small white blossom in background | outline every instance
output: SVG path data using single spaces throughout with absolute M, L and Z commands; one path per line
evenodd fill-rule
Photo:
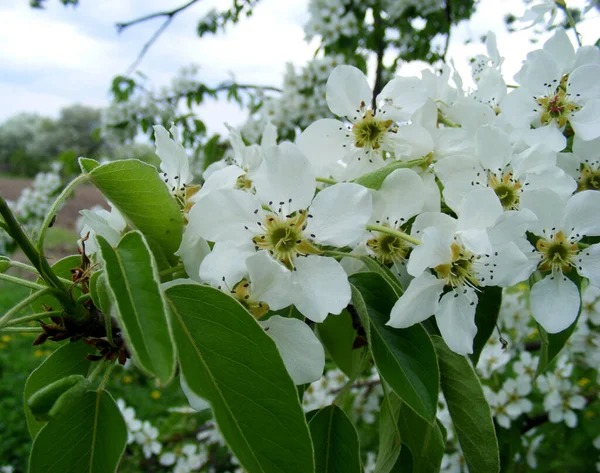
M 122 398 L 117 400 L 117 405 L 122 414 L 126 424 L 128 433 L 128 438 L 127 443 L 129 444 L 133 443 L 136 439 L 135 437 L 136 433 L 140 431 L 142 427 L 142 423 L 135 415 L 135 411 L 133 407 L 127 407 L 125 402 Z
M 151 425 L 148 421 L 144 421 L 140 430 L 134 434 L 135 442 L 141 446 L 142 446 L 144 457 L 149 458 L 153 455 L 157 455 L 161 453 L 162 445 L 157 439 L 159 433 L 157 428 Z
M 9 465 L 4 465 L 6 466 L 0 466 L 0 473 L 14 473 L 15 471 L 14 467 Z

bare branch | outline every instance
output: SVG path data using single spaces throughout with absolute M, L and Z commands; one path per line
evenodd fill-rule
M 130 76 L 140 63 L 150 48 L 167 28 L 177 14 L 183 11 L 201 0 L 190 0 L 185 4 L 173 10 L 153 13 L 127 22 L 116 24 L 117 32 L 120 33 L 127 28 L 133 25 L 137 24 L 156 18 L 167 17 L 161 25 L 144 45 L 140 51 L 136 59 L 129 67 L 125 75 Z

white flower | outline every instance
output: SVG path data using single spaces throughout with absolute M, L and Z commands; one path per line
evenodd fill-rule
M 487 379 L 496 371 L 500 372 L 504 372 L 504 366 L 510 361 L 511 356 L 507 349 L 506 350 L 496 337 L 491 337 L 486 344 L 481 352 L 477 366 L 477 368 L 482 378 Z
M 513 364 L 513 369 L 519 377 L 528 377 L 533 380 L 536 372 L 539 360 L 539 357 L 530 355 L 532 354 L 527 351 L 523 351 L 520 355 L 519 360 Z
M 555 0 L 540 0 L 542 3 L 537 3 L 528 7 L 523 16 L 517 19 L 519 21 L 525 23 L 530 23 L 524 27 L 529 28 L 545 22 L 545 26 L 549 28 L 556 18 L 557 12 L 556 4 Z M 548 20 L 546 22 L 546 16 L 549 14 Z
M 558 156 L 558 163 L 560 167 L 577 180 L 579 190 L 600 190 L 600 138 L 587 141 L 582 140 L 580 136 L 576 135 L 573 140 L 572 153 L 560 153 Z
M 352 66 L 342 65 L 334 69 L 327 82 L 327 102 L 331 111 L 338 116 L 347 118 L 352 124 L 351 128 L 339 120 L 327 119 L 318 120 L 308 127 L 298 139 L 298 144 L 308 157 L 319 175 L 332 175 L 337 178 L 351 179 L 384 165 L 382 152 L 397 153 L 401 154 L 411 148 L 393 132 L 394 122 L 410 119 L 413 113 L 424 104 L 427 98 L 426 91 L 418 78 L 397 78 L 390 81 L 376 98 L 379 107 L 373 111 L 371 107 L 373 94 L 365 76 L 360 70 Z
M 80 233 L 82 238 L 79 241 L 79 245 L 89 232 L 89 237 L 85 242 L 86 255 L 90 255 L 96 253 L 98 248 L 95 236 L 98 234 L 103 237 L 113 246 L 117 245 L 127 225 L 126 221 L 120 212 L 108 201 L 111 208 L 110 212 L 104 209 L 93 210 L 80 210 L 82 217 L 81 222 L 83 226 Z
M 139 431 L 142 427 L 142 422 L 135 417 L 135 410 L 131 407 L 127 407 L 123 399 L 118 399 L 117 404 L 126 423 L 127 428 L 128 432 L 128 436 L 127 443 L 131 445 L 135 440 L 134 434 Z
M 162 444 L 156 440 L 159 433 L 157 428 L 151 425 L 148 421 L 144 421 L 141 430 L 134 434 L 136 443 L 142 446 L 143 452 L 145 458 L 149 458 L 153 455 L 159 455 L 162 449 Z
M 179 198 L 184 198 L 187 185 L 191 183 L 193 179 L 193 175 L 190 170 L 189 158 L 177 137 L 177 130 L 174 125 L 170 128 L 171 137 L 165 128 L 159 125 L 154 125 L 156 152 L 161 161 L 160 168 L 162 172 L 161 176 L 172 195 Z
M 458 220 L 444 214 L 434 213 L 421 213 L 412 225 L 412 236 L 421 237 L 422 244 L 415 247 L 410 255 L 407 270 L 415 278 L 393 307 L 388 325 L 398 328 L 404 328 L 420 322 L 434 314 L 443 338 L 452 351 L 464 355 L 472 352 L 472 343 L 477 330 L 474 320 L 477 300 L 477 286 L 514 284 L 512 271 L 515 264 L 525 257 L 514 243 L 494 245 L 503 251 L 495 251 L 488 230 L 492 228 L 504 213 L 494 192 L 488 188 L 473 191 L 463 198 Z M 505 236 L 494 236 L 500 244 L 504 238 L 509 240 L 513 237 L 507 231 Z M 445 287 L 450 291 L 444 292 Z
M 316 182 L 308 161 L 291 142 L 267 149 L 263 162 L 254 179 L 256 195 L 237 190 L 217 190 L 206 195 L 193 206 L 188 215 L 188 232 L 214 242 L 230 242 L 239 247 L 250 244 L 255 245 L 255 251 L 267 253 L 270 257 L 260 269 L 261 276 L 273 282 L 256 299 L 265 301 L 273 311 L 293 304 L 307 317 L 320 322 L 330 313 L 340 313 L 350 300 L 350 287 L 342 267 L 335 259 L 318 256 L 322 252 L 312 244 L 341 246 L 356 244 L 372 212 L 371 197 L 365 188 L 356 184 L 342 183 L 324 189 L 314 197 Z M 245 258 L 239 258 L 236 262 L 242 273 L 246 271 Z M 204 265 L 209 264 L 206 260 L 199 269 L 202 274 Z
M 586 401 L 584 397 L 573 392 L 563 392 L 553 391 L 546 396 L 544 400 L 544 408 L 548 411 L 549 417 L 549 421 L 553 423 L 565 422 L 566 425 L 571 428 L 576 428 L 578 420 L 574 410 L 580 410 L 584 408 L 586 404 Z
M 580 251 L 578 243 L 584 236 L 600 236 L 600 193 L 596 191 L 585 191 L 574 195 L 565 203 L 556 193 L 546 189 L 540 189 L 523 194 L 521 206 L 531 210 L 539 220 L 533 224 L 531 231 L 540 237 L 531 256 L 539 260 L 538 269 L 546 273 L 546 277 L 533 285 L 530 295 L 531 314 L 549 334 L 560 332 L 570 326 L 576 319 L 580 305 L 580 297 L 578 287 L 563 274 L 574 269 L 582 276 L 589 278 L 592 285 L 600 286 L 600 244 L 594 244 Z

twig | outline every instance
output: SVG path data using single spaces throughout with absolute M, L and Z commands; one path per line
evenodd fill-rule
M 127 22 L 116 24 L 117 32 L 120 33 L 125 29 L 133 25 L 156 18 L 162 17 L 166 17 L 166 19 L 143 46 L 134 62 L 129 67 L 125 75 L 128 76 L 136 69 L 150 48 L 157 40 L 170 24 L 175 16 L 201 0 L 190 0 L 189 2 L 173 10 L 153 13 Z
M 446 19 L 448 23 L 448 29 L 445 44 L 444 51 L 442 55 L 442 61 L 445 62 L 446 58 L 449 48 L 451 32 L 452 23 L 452 19 L 451 0 L 446 0 L 445 7 Z
M 381 15 L 379 9 L 373 9 L 374 26 L 374 32 L 378 32 L 376 39 L 376 51 L 377 61 L 375 83 L 374 83 L 372 103 L 372 109 L 376 111 L 376 99 L 382 89 L 383 71 L 384 68 L 383 63 L 383 58 L 385 50 L 385 41 L 384 39 L 385 29 L 382 23 Z

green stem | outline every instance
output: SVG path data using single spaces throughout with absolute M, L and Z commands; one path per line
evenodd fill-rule
M 16 314 L 23 310 L 27 308 L 31 303 L 47 293 L 51 290 L 46 287 L 39 291 L 32 294 L 17 304 L 13 307 L 0 318 L 0 327 L 2 327 L 8 323 Z
M 44 220 L 40 228 L 38 237 L 37 246 L 38 251 L 43 255 L 43 245 L 46 232 L 49 227 L 52 220 L 56 215 L 60 206 L 70 195 L 73 190 L 80 184 L 88 180 L 89 176 L 86 174 L 82 174 L 69 183 L 53 203 Z
M 104 375 L 97 389 L 97 392 L 101 391 L 104 387 L 108 380 L 113 370 L 116 365 L 115 362 L 114 362 L 109 365 L 109 366 L 104 374 Z
M 36 327 L 6 327 L 4 328 L 0 328 L 0 333 L 41 333 L 44 331 L 40 328 Z
M 416 239 L 405 233 L 385 226 L 379 225 L 367 225 L 366 229 L 371 231 L 375 231 L 388 234 L 404 240 L 409 242 L 415 245 L 420 245 L 422 242 Z
M 343 258 L 345 257 L 349 257 L 353 258 L 360 259 L 360 255 L 350 254 L 352 253 L 346 253 L 334 250 L 325 250 L 323 253 L 324 256 L 337 257 Z
M 91 293 L 87 293 L 80 296 L 77 300 L 77 304 L 80 304 L 86 301 L 91 299 L 92 297 Z
M 63 307 L 66 310 L 79 318 L 85 317 L 85 314 L 81 308 L 76 306 L 75 302 L 70 295 L 61 281 L 51 268 L 47 260 L 40 254 L 26 235 L 4 199 L 0 195 L 0 212 L 7 226 L 9 235 L 15 240 L 23 252 L 38 272 L 48 285 L 56 289 L 55 295 L 60 301 Z
M 12 283 L 17 284 L 33 289 L 40 290 L 48 287 L 31 281 L 26 280 L 13 276 L 2 273 L 0 273 L 0 280 L 4 280 Z
M 316 181 L 319 182 L 330 184 L 336 184 L 339 182 L 335 180 L 330 178 L 320 177 L 316 177 Z
M 108 313 L 103 313 L 104 320 L 105 322 L 105 326 L 106 336 L 109 343 L 113 346 L 115 345 L 114 343 L 112 331 L 112 318 L 110 314 Z
M 99 360 L 97 364 L 87 378 L 92 383 L 97 376 L 104 366 L 104 362 Z
M 9 263 L 9 267 L 12 267 L 27 271 L 33 274 L 35 274 L 39 276 L 37 269 L 30 265 L 17 261 L 9 260 L 8 263 Z M 65 278 L 59 277 L 58 278 L 61 282 L 65 284 L 70 285 L 72 284 L 72 281 Z
M 453 122 L 446 117 L 441 113 L 438 113 L 438 117 L 437 119 L 438 123 L 441 123 L 449 127 L 454 128 L 460 128 L 460 125 L 457 124 Z
M 18 323 L 34 321 L 45 318 L 55 316 L 55 315 L 59 316 L 64 312 L 60 311 L 48 311 L 44 312 L 41 312 L 10 320 L 6 325 L 9 326 L 18 324 Z
M 173 267 L 169 268 L 168 268 L 159 272 L 159 275 L 161 278 L 184 270 L 185 268 L 183 264 L 180 264 Z

